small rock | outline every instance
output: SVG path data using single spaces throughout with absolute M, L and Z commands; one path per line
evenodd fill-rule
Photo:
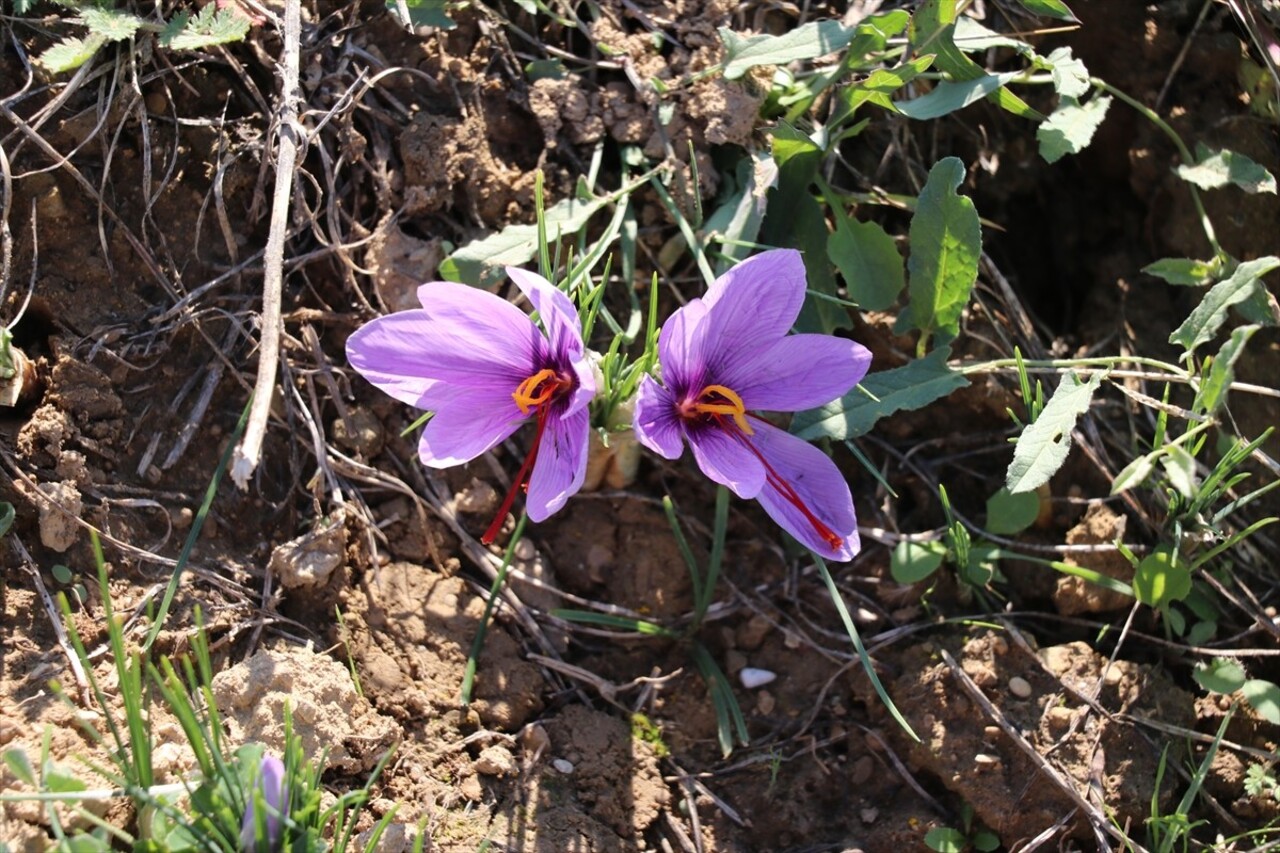
M 74 482 L 69 480 L 60 482 L 47 482 L 38 484 L 37 488 L 49 500 L 39 501 L 39 529 L 41 541 L 44 546 L 61 553 L 69 549 L 76 541 L 80 527 L 76 522 L 84 508 L 80 493 Z
M 747 662 L 747 658 L 742 652 L 735 650 L 731 650 L 725 653 L 725 667 L 728 674 L 732 675 L 737 673 L 746 668 Z
M 503 777 L 517 773 L 517 764 L 510 750 L 505 745 L 497 744 L 485 748 L 474 762 L 474 768 L 476 772 L 483 775 Z
M 753 689 L 764 686 L 776 680 L 777 676 L 774 672 L 763 669 L 751 667 L 745 667 L 738 672 L 740 682 L 745 689 Z
M 737 627 L 735 634 L 735 644 L 738 648 L 750 651 L 757 650 L 773 627 L 772 623 L 761 614 L 756 614 Z
M 310 589 L 322 586 L 327 583 L 331 575 L 345 561 L 346 539 L 345 514 L 341 509 L 333 514 L 324 526 L 275 548 L 272 554 L 270 568 L 285 589 Z
M 869 755 L 863 755 L 855 762 L 851 776 L 851 782 L 855 785 L 860 785 L 865 783 L 870 780 L 875 768 L 875 763 L 873 758 Z
M 981 769 L 990 768 L 1000 764 L 1000 758 L 997 756 L 979 753 L 974 756 L 974 763 Z
M 879 809 L 872 807 L 867 807 L 860 810 L 860 818 L 864 824 L 871 825 L 877 820 L 879 813 Z
M 572 762 L 562 758 L 558 758 L 551 762 L 552 766 L 555 770 L 563 775 L 569 775 L 573 773 L 575 768 Z
M 474 775 L 469 775 L 459 783 L 458 788 L 463 797 L 472 802 L 479 802 L 483 796 L 483 790 L 479 778 Z
M 468 486 L 456 495 L 455 499 L 457 508 L 459 512 L 475 514 L 490 513 L 496 510 L 500 498 L 493 486 L 477 478 L 473 478 Z
M 385 444 L 385 431 L 381 420 L 368 409 L 361 407 L 348 409 L 346 421 L 340 417 L 333 422 L 331 432 L 336 443 L 349 450 L 355 451 L 367 459 L 377 455 Z
M 1025 679 L 1019 676 L 1015 676 L 1009 679 L 1008 686 L 1009 690 L 1016 698 L 1023 699 L 1027 699 L 1032 695 L 1033 691 L 1032 685 Z
M 756 708 L 757 712 L 763 716 L 768 716 L 775 710 L 776 704 L 776 698 L 768 690 L 762 690 L 757 694 Z

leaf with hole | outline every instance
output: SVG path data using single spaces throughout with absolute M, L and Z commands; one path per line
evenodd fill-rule
M 1072 373 L 1064 377 L 1038 418 L 1023 431 L 1016 442 L 1013 459 L 1006 474 L 1006 486 L 1011 493 L 1028 492 L 1047 482 L 1066 460 L 1071 446 L 1071 434 L 1080 416 L 1088 410 L 1093 396 L 1100 386 L 1104 374 L 1095 372 L 1085 383 Z

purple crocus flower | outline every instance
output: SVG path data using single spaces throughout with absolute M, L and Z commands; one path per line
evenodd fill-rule
M 597 388 L 585 352 L 578 313 L 568 297 L 539 275 L 508 266 L 507 273 L 537 310 L 546 334 L 514 304 L 486 291 L 453 282 L 430 282 L 419 287 L 418 296 L 424 307 L 376 318 L 351 335 L 347 343 L 348 362 L 370 382 L 398 400 L 435 413 L 420 435 L 419 456 L 428 467 L 445 468 L 470 461 L 507 438 L 529 419 L 537 423 L 533 443 L 494 522 L 481 540 L 487 543 L 495 539 L 519 489 L 527 486 L 527 513 L 535 523 L 557 511 L 583 484 L 587 459 L 589 427 L 588 405 Z
M 715 280 L 704 297 L 689 301 L 664 324 L 659 341 L 662 383 L 646 376 L 639 389 L 634 422 L 637 439 L 664 458 L 678 459 L 687 441 L 701 470 L 712 480 L 726 486 L 742 498 L 756 498 L 771 517 L 800 542 L 826 558 L 849 561 L 860 547 L 850 488 L 833 462 L 820 450 L 751 413 L 760 410 L 791 412 L 820 406 L 846 393 L 863 378 L 870 364 L 870 352 L 853 341 L 825 334 L 786 334 L 800 313 L 806 290 L 805 270 L 799 252 L 775 249 L 750 258 Z
M 287 809 L 287 794 L 284 763 L 274 755 L 264 754 L 259 765 L 255 788 L 261 791 L 264 810 L 262 821 L 265 827 L 265 848 L 257 845 L 257 799 L 253 791 L 249 797 L 242 820 L 241 837 L 241 849 L 250 853 L 269 853 L 278 849 L 281 841 L 283 828 L 282 819 Z

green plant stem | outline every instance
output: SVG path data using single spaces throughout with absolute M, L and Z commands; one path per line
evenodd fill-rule
M 1092 85 L 1114 96 L 1136 110 L 1165 134 L 1173 143 L 1182 162 L 1188 166 L 1196 165 L 1197 160 L 1175 130 L 1153 110 L 1100 78 L 1091 77 L 1090 81 Z M 1197 187 L 1188 183 L 1188 188 L 1205 234 L 1216 256 L 1225 260 L 1228 256 L 1217 240 L 1215 231 L 1205 209 Z
M 470 705 L 479 656 L 482 651 L 489 623 L 498 597 L 505 583 L 517 544 L 521 540 L 527 521 L 527 514 L 522 512 L 504 554 L 502 563 L 491 587 L 488 600 L 470 650 L 460 691 L 461 703 L 465 706 Z

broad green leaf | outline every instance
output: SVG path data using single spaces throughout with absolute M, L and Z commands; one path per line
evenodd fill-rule
M 1049 163 L 1054 163 L 1066 155 L 1078 153 L 1090 143 L 1098 127 L 1105 117 L 1112 100 L 1111 96 L 1098 96 L 1083 104 L 1078 103 L 1073 97 L 1063 96 L 1057 109 L 1037 129 L 1036 135 L 1041 156 Z
M 1023 6 L 1034 14 L 1074 22 L 1079 20 L 1065 3 L 1060 0 L 1019 0 Z
M 1186 498 L 1191 498 L 1196 494 L 1198 486 L 1196 475 L 1196 459 L 1182 447 L 1177 445 L 1170 445 L 1166 450 L 1160 461 L 1169 485 Z
M 985 70 L 966 56 L 954 42 L 957 13 L 956 0 L 924 0 L 912 17 L 908 38 L 915 54 L 937 53 L 935 67 L 949 75 L 954 82 L 961 82 L 986 76 Z M 990 94 L 991 99 L 1003 109 L 1019 116 L 1034 120 L 1043 120 L 1044 116 L 1029 106 L 1019 97 L 1001 85 Z
M 1082 61 L 1073 57 L 1071 47 L 1060 47 L 1052 51 L 1043 61 L 1049 65 L 1054 82 L 1054 88 L 1060 96 L 1078 99 L 1090 90 L 1091 85 L 1089 72 Z
M 1133 584 L 1134 594 L 1139 601 L 1152 607 L 1163 608 L 1186 597 L 1191 592 L 1192 582 L 1190 569 L 1185 560 L 1177 559 L 1176 553 L 1167 546 L 1161 546 L 1141 560 L 1136 569 Z
M 1267 169 L 1243 154 L 1227 150 L 1211 153 L 1202 147 L 1198 152 L 1198 162 L 1194 165 L 1179 165 L 1176 170 L 1179 176 L 1204 190 L 1213 189 L 1233 184 L 1251 194 L 1262 193 L 1277 194 L 1276 179 Z
M 895 303 L 905 284 L 905 266 L 894 240 L 875 222 L 860 222 L 848 216 L 840 208 L 834 207 L 837 229 L 827 238 L 827 255 L 845 280 L 848 296 L 864 310 L 886 310 Z
M 1192 410 L 1207 415 L 1215 415 L 1226 399 L 1227 389 L 1234 380 L 1234 366 L 1253 334 L 1261 327 L 1257 325 L 1245 325 L 1233 330 L 1229 339 L 1213 359 L 1207 375 L 1201 381 Z
M 988 499 L 986 506 L 987 517 L 985 529 L 991 533 L 999 535 L 1010 535 L 1018 533 L 1029 527 L 1039 516 L 1041 505 L 1039 494 L 1035 491 L 1024 492 L 1015 494 L 1003 487 Z
M 1154 469 L 1154 464 L 1161 451 L 1157 451 L 1136 458 L 1126 465 L 1116 476 L 1112 484 L 1110 494 L 1115 495 L 1144 482 Z
M 937 547 L 935 543 L 923 543 L 908 541 L 902 541 L 892 550 L 890 560 L 891 576 L 900 584 L 909 585 L 923 580 L 933 574 L 942 564 L 946 549 Z
M 726 27 L 718 30 L 726 49 L 723 71 L 725 79 L 732 80 L 740 77 L 753 67 L 761 65 L 785 65 L 797 60 L 812 59 L 841 50 L 848 46 L 855 30 L 838 20 L 822 20 L 810 22 L 778 36 L 763 34 L 744 38 Z
M 973 18 L 966 16 L 962 16 L 956 20 L 953 35 L 953 40 L 957 47 L 966 52 L 982 52 L 995 48 L 1010 48 L 1024 55 L 1031 55 L 1034 51 L 1028 43 L 989 29 Z
M 832 119 L 834 124 L 851 115 L 864 103 L 872 103 L 890 111 L 897 111 L 891 96 L 929 68 L 935 58 L 934 54 L 926 54 L 896 67 L 876 70 L 865 79 L 843 88 L 838 95 L 839 105 Z
M 1183 360 L 1189 358 L 1196 347 L 1212 338 L 1225 320 L 1228 308 L 1250 298 L 1254 292 L 1262 287 L 1261 277 L 1280 267 L 1280 258 L 1267 256 L 1240 264 L 1228 279 L 1213 286 L 1184 322 L 1170 335 L 1169 342 L 1181 346 L 1184 350 Z
M 43 788 L 52 793 L 68 793 L 84 791 L 88 789 L 87 783 L 77 777 L 68 769 L 51 761 L 44 766 L 41 778 Z
M 927 832 L 924 841 L 927 847 L 939 853 L 962 853 L 968 847 L 967 837 L 959 830 L 947 827 L 934 827 Z
M 1075 374 L 1071 373 L 1064 377 L 1038 418 L 1023 431 L 1016 444 L 1013 459 L 1006 474 L 1006 487 L 1014 494 L 1032 490 L 1047 482 L 1065 461 L 1071 446 L 1071 434 L 1080 416 L 1088 410 L 1092 398 L 1103 380 L 1103 373 L 1095 373 L 1085 382 L 1080 382 Z
M 432 27 L 444 30 L 450 30 L 456 27 L 456 23 L 447 15 L 447 0 L 386 0 L 384 7 L 398 19 L 403 26 L 412 28 L 423 27 Z
M 919 409 L 969 384 L 967 379 L 946 364 L 947 351 L 939 348 L 923 358 L 890 370 L 870 374 L 856 387 L 841 398 L 820 408 L 799 413 L 793 419 L 791 431 L 800 438 L 807 440 L 826 438 L 841 440 L 858 437 L 868 432 L 879 419 L 896 412 Z
M 1199 286 L 1207 284 L 1216 276 L 1219 265 L 1218 260 L 1203 261 L 1185 258 L 1163 258 L 1143 268 L 1142 272 L 1162 279 L 1170 284 L 1181 286 Z
M 839 329 L 851 328 L 853 324 L 848 309 L 832 299 L 823 299 L 822 295 L 837 298 L 838 288 L 832 268 L 825 255 L 828 238 L 825 209 L 812 194 L 805 193 L 795 211 L 795 218 L 790 221 L 791 229 L 782 236 L 772 232 L 768 243 L 773 246 L 793 248 L 801 250 L 810 292 L 807 296 L 795 325 L 799 331 L 829 334 Z
M 35 0 L 13 0 L 13 10 L 15 15 L 25 15 L 35 4 Z
M 79 10 L 80 21 L 94 34 L 101 35 L 111 42 L 131 38 L 144 24 L 142 19 L 127 13 L 108 8 L 87 6 Z
M 1280 725 L 1280 687 L 1269 681 L 1258 679 L 1252 679 L 1245 682 L 1240 689 L 1245 698 L 1253 709 L 1267 721 L 1275 725 Z
M 980 222 L 972 201 L 956 192 L 964 177 L 965 169 L 959 158 L 946 157 L 935 164 L 921 193 L 909 230 L 910 254 L 908 262 L 911 324 L 925 333 L 942 332 L 949 340 L 958 334 L 960 317 L 976 280 L 982 245 Z
M 729 263 L 744 260 L 750 252 L 750 244 L 756 242 L 767 207 L 767 195 L 770 184 L 777 178 L 778 170 L 771 155 L 764 151 L 757 151 L 739 161 L 734 174 L 739 188 L 704 221 L 703 229 L 709 238 L 718 236 L 724 240 L 721 252 Z
M 926 95 L 907 101 L 893 101 L 894 108 L 903 115 L 916 120 L 932 120 L 959 110 L 990 95 L 1021 73 L 1017 72 L 997 75 L 986 74 L 962 81 L 943 81 Z
M 76 69 L 91 59 L 98 49 L 106 43 L 107 39 L 99 34 L 91 33 L 84 38 L 65 38 L 42 53 L 38 58 L 38 62 L 52 73 L 60 73 Z
M 1193 672 L 1193 677 L 1201 687 L 1210 692 L 1222 694 L 1230 694 L 1241 688 L 1247 680 L 1246 674 L 1242 666 L 1236 661 L 1223 658 L 1216 658 L 1210 663 L 1197 666 Z
M 525 264 L 534 256 L 538 247 L 538 230 L 535 224 L 510 225 L 501 231 L 470 243 L 456 251 L 441 263 L 439 273 L 448 280 L 486 286 L 502 280 L 504 266 Z M 550 239 L 575 233 L 582 229 L 590 218 L 608 202 L 608 198 L 598 198 L 585 201 L 570 197 L 547 209 L 545 213 L 546 228 Z

